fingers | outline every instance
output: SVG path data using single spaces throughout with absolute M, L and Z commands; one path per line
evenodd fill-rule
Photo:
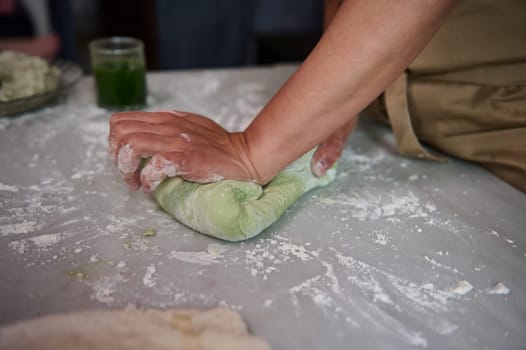
M 133 135 L 140 134 L 146 134 L 164 136 L 179 136 L 184 133 L 182 130 L 173 124 L 154 124 L 141 121 L 130 120 L 128 121 L 122 121 L 115 124 L 115 127 L 109 137 L 110 152 L 112 155 L 114 160 L 117 155 L 119 147 L 122 145 L 127 144 L 126 139 Z
M 331 168 L 336 161 L 341 155 L 344 143 L 341 142 L 339 138 L 330 138 L 325 141 L 321 143 L 313 156 L 311 163 L 311 171 L 316 177 L 320 177 L 324 176 L 327 171 Z
M 192 138 L 188 135 L 195 134 L 205 139 L 209 139 L 219 127 L 216 123 L 209 119 L 195 114 L 171 110 L 161 112 L 123 112 L 113 115 L 110 121 L 109 146 L 110 153 L 115 161 L 121 145 L 127 143 L 123 140 L 128 136 L 138 133 L 144 133 L 165 136 L 181 137 L 190 142 Z M 174 120 L 174 116 L 178 118 Z
M 128 177 L 132 174 L 138 169 L 140 162 L 140 157 L 129 144 L 125 144 L 124 146 L 120 148 L 118 153 L 117 160 L 117 165 L 120 172 L 124 177 Z
M 122 142 L 122 138 L 130 134 L 138 132 L 159 133 L 163 135 L 171 131 L 160 125 L 167 124 L 174 116 L 174 113 L 129 112 L 121 112 L 113 115 L 110 120 L 109 145 L 109 150 L 114 160 L 116 159 L 118 149 Z
M 137 189 L 140 184 L 139 176 L 141 159 L 150 157 L 157 153 L 176 150 L 185 150 L 188 146 L 187 140 L 182 136 L 178 138 L 167 136 L 148 134 L 133 134 L 129 135 L 123 139 L 123 144 L 119 149 L 116 160 L 119 171 L 125 180 L 132 189 Z
M 124 145 L 126 146 L 120 148 L 117 159 L 118 168 L 123 178 L 129 187 L 129 188 L 133 190 L 137 190 L 140 186 L 139 168 L 140 162 L 140 158 L 129 145 Z
M 124 112 L 113 115 L 110 121 L 109 150 L 112 156 L 125 180 L 132 189 L 137 189 L 140 184 L 138 169 L 141 157 L 148 157 L 160 151 L 169 151 L 181 145 L 181 141 L 190 142 L 191 140 L 188 134 L 183 132 L 180 127 L 173 123 L 174 116 L 182 116 L 187 115 L 182 112 L 174 111 L 156 113 L 142 112 Z
M 157 187 L 165 178 L 170 177 L 180 176 L 186 180 L 201 183 L 208 183 L 223 180 L 224 176 L 219 174 L 216 170 L 218 168 L 216 163 L 219 158 L 219 164 L 224 166 L 224 162 L 218 157 L 208 157 L 208 154 L 199 152 L 193 152 L 181 152 L 157 153 L 149 160 L 147 165 L 143 168 L 140 174 L 140 183 L 146 193 L 154 192 Z M 222 170 L 228 172 L 228 168 Z
M 143 188 L 144 192 L 148 193 L 153 192 L 162 181 L 167 177 L 172 177 L 184 174 L 178 168 L 175 163 L 166 158 L 163 154 L 159 153 L 153 156 L 142 170 L 140 174 L 140 182 Z
M 119 169 L 120 173 L 130 189 L 137 190 L 140 186 L 140 180 L 138 170 L 140 162 L 140 158 L 136 157 L 132 149 L 127 145 L 126 147 L 122 147 L 119 153 L 118 159 Z
M 239 157 L 239 149 L 233 145 L 230 134 L 218 124 L 208 118 L 195 114 L 176 111 L 165 111 L 157 113 L 137 112 L 128 112 L 118 113 L 111 117 L 109 138 L 110 150 L 125 181 L 133 189 L 137 189 L 142 186 L 145 192 L 152 192 L 167 177 L 180 176 L 189 181 L 205 183 L 218 181 L 226 177 L 234 179 L 252 179 L 251 174 L 247 174 L 243 159 Z M 141 158 L 151 157 L 145 167 L 141 169 Z
M 132 111 L 127 112 L 120 112 L 116 113 L 111 117 L 110 122 L 110 129 L 113 129 L 116 124 L 123 121 L 141 121 L 151 123 L 159 124 L 167 122 L 175 116 L 177 116 L 182 112 L 175 113 L 174 111 L 158 112 L 150 112 Z
M 315 152 L 311 161 L 311 172 L 317 177 L 322 177 L 334 164 L 340 157 L 347 139 L 354 129 L 358 121 L 358 117 L 355 117 L 341 128 L 320 144 Z
M 139 189 L 141 186 L 140 175 L 141 174 L 137 171 L 132 174 L 123 178 L 129 188 L 135 191 Z

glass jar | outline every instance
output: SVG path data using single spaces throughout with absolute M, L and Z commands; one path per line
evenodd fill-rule
M 129 37 L 111 37 L 94 40 L 90 44 L 90 50 L 92 67 L 95 80 L 97 102 L 99 106 L 110 109 L 139 109 L 146 105 L 147 90 L 144 51 L 144 46 L 141 40 Z

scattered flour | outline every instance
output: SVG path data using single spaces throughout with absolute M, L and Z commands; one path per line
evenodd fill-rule
M 2 236 L 14 235 L 23 234 L 29 233 L 37 229 L 37 223 L 33 221 L 31 221 L 25 220 L 25 221 L 13 224 L 8 224 L 0 226 L 0 232 Z
M 171 257 L 185 262 L 202 265 L 204 266 L 218 263 L 223 256 L 222 253 L 228 249 L 226 245 L 209 244 L 206 251 L 171 251 L 169 255 Z
M 424 256 L 424 259 L 434 266 L 434 267 L 441 268 L 443 269 L 454 273 L 458 275 L 459 271 L 457 268 L 446 265 L 439 262 L 433 258 L 432 258 L 428 256 Z M 443 255 L 438 253 L 437 253 L 437 255 Z
M 501 282 L 499 282 L 496 284 L 486 292 L 489 294 L 495 294 L 506 295 L 510 293 L 510 289 L 505 285 Z
M 15 241 L 11 241 L 8 245 L 9 247 L 20 255 L 25 254 L 28 249 L 27 242 L 24 240 L 16 240 Z
M 432 203 L 422 203 L 418 197 L 410 191 L 407 194 L 397 195 L 392 194 L 387 198 L 366 193 L 359 196 L 355 194 L 342 194 L 330 197 L 320 198 L 320 202 L 326 204 L 349 208 L 350 217 L 363 221 L 367 220 L 390 219 L 397 222 L 401 222 L 401 217 L 414 218 L 428 218 L 430 213 L 436 209 Z
M 309 250 L 307 244 L 300 244 L 292 242 L 287 238 L 276 233 L 268 242 L 270 244 L 257 244 L 251 248 L 242 246 L 241 253 L 245 255 L 244 263 L 249 271 L 252 277 L 260 276 L 265 281 L 271 274 L 279 271 L 281 266 L 298 261 L 305 263 L 317 257 L 318 253 L 312 250 Z
M 382 245 L 386 245 L 387 243 L 387 238 L 385 234 L 377 233 L 375 233 L 376 239 L 375 237 L 374 243 L 380 244 Z
M 459 295 L 465 295 L 469 293 L 473 288 L 473 286 L 468 281 L 464 280 L 463 280 L 459 282 L 458 282 L 456 286 L 451 290 L 452 292 L 453 293 Z
M 286 242 L 282 242 L 278 245 L 278 249 L 283 252 L 286 256 L 293 256 L 301 260 L 302 261 L 307 261 L 311 259 L 313 254 L 309 254 L 304 246 L 299 245 Z
M 499 237 L 500 236 L 498 232 L 494 230 L 492 230 L 491 229 L 490 234 L 496 237 Z
M 456 325 L 447 321 L 443 321 L 438 325 L 437 329 L 438 333 L 442 335 L 448 335 L 453 333 L 459 329 L 459 326 Z
M 182 134 L 178 135 L 186 141 L 189 142 L 191 142 L 191 139 L 189 135 L 185 133 L 180 133 Z
M 155 265 L 151 264 L 152 265 L 147 266 L 146 271 L 142 279 L 144 285 L 149 288 L 152 288 L 157 284 L 156 269 Z
M 192 305 L 214 306 L 218 304 L 240 309 L 241 305 L 234 304 L 223 293 L 238 287 L 224 286 L 207 290 L 193 290 L 190 285 L 160 278 L 155 264 L 148 265 L 145 270 L 129 268 L 124 261 L 110 264 L 104 259 L 107 247 L 116 253 L 148 255 L 173 266 L 181 266 L 180 261 L 197 265 L 199 279 L 215 277 L 219 268 L 250 277 L 244 288 L 253 286 L 263 293 L 259 303 L 266 308 L 292 304 L 300 318 L 306 305 L 323 314 L 323 321 L 343 323 L 356 330 L 370 327 L 412 346 L 428 347 L 427 332 L 448 336 L 460 327 L 446 320 L 447 314 L 462 310 L 464 297 L 474 288 L 466 279 L 451 289 L 444 287 L 443 271 L 426 270 L 433 274 L 427 281 L 413 280 L 396 271 L 397 266 L 381 266 L 382 258 L 369 260 L 357 254 L 351 238 L 345 240 L 352 245 L 340 248 L 336 239 L 347 234 L 359 238 L 358 230 L 352 231 L 353 223 L 366 221 L 374 225 L 394 224 L 393 229 L 400 229 L 406 220 L 419 219 L 418 225 L 446 225 L 431 197 L 399 185 L 383 166 L 389 154 L 383 150 L 368 154 L 346 151 L 342 158 L 342 176 L 365 176 L 381 185 L 384 181 L 389 189 L 383 192 L 360 188 L 319 198 L 322 207 L 336 210 L 345 230 L 326 239 L 331 245 L 309 244 L 282 231 L 239 245 L 209 244 L 205 250 L 189 251 L 173 250 L 166 252 L 152 240 L 143 239 L 141 225 L 154 217 L 160 231 L 178 231 L 178 226 L 144 199 L 137 200 L 122 186 L 114 166 L 108 159 L 106 147 L 108 129 L 106 112 L 94 107 L 86 107 L 82 115 L 84 122 L 79 137 L 79 143 L 78 158 L 72 169 L 53 142 L 63 133 L 76 126 L 79 116 L 74 108 L 56 121 L 54 112 L 44 119 L 36 135 L 29 135 L 34 154 L 25 160 L 31 168 L 39 168 L 51 164 L 60 169 L 31 186 L 14 186 L 0 183 L 0 195 L 6 198 L 10 211 L 0 215 L 0 235 L 4 237 L 26 234 L 37 235 L 9 241 L 8 246 L 14 253 L 26 258 L 37 256 L 54 264 L 65 256 L 96 271 L 81 282 L 91 288 L 91 299 L 109 305 L 114 305 L 127 300 L 122 283 L 128 280 L 136 285 L 141 283 L 155 295 L 151 302 L 161 307 Z M 216 120 L 229 129 L 241 129 L 249 122 L 245 115 L 256 115 L 265 102 L 264 86 L 260 84 L 241 84 L 231 106 L 216 106 L 209 111 L 183 93 L 177 101 L 186 109 L 211 115 L 217 111 Z M 388 254 L 397 255 L 396 247 L 386 244 L 396 242 L 391 230 L 365 231 L 370 248 L 372 242 L 385 246 Z M 189 83 L 196 85 L 202 94 L 215 94 L 223 82 L 211 75 L 206 79 Z M 90 208 L 86 203 L 105 203 L 109 192 L 123 203 L 120 208 Z M 460 274 L 455 267 L 444 265 L 445 259 L 425 255 L 424 260 L 433 267 Z M 486 290 L 487 294 L 509 295 L 510 289 L 500 282 Z M 78 222 L 70 221 L 78 212 L 100 210 L 103 216 L 89 214 Z M 68 216 L 60 223 L 78 228 L 78 232 L 65 232 L 53 219 Z M 426 179 L 425 175 L 405 173 L 404 180 L 413 182 Z M 131 203 L 140 205 L 144 215 L 127 214 Z M 34 152 L 51 148 L 55 151 L 54 158 Z M 400 314 L 412 318 L 413 329 L 399 319 Z M 181 230 L 176 239 L 186 240 L 194 234 Z M 429 233 L 418 226 L 411 233 L 420 237 Z M 452 232 L 461 232 L 458 223 L 446 223 Z M 400 160 L 399 168 L 410 170 L 410 161 Z M 430 251 L 441 257 L 449 254 L 432 247 Z M 499 237 L 499 232 L 485 230 L 491 235 Z M 5 124 L 0 118 L 0 131 Z M 422 252 L 415 257 L 422 261 Z M 35 256 L 35 249 L 43 253 Z M 103 242 L 98 246 L 89 244 Z
M 63 233 L 56 233 L 54 234 L 46 234 L 31 238 L 27 239 L 27 240 L 31 242 L 36 246 L 42 248 L 46 248 L 51 246 L 59 242 L 68 236 L 69 235 L 67 235 Z
M 106 276 L 97 279 L 93 282 L 88 283 L 92 288 L 91 298 L 101 303 L 107 304 L 109 305 L 115 303 L 115 297 L 116 289 L 118 284 L 123 281 L 122 277 L 118 276 Z
M 387 294 L 383 293 L 376 293 L 373 298 L 373 302 L 379 302 L 377 301 L 387 304 L 393 304 L 392 300 L 391 299 Z
M 2 183 L 0 183 L 0 191 L 18 192 L 18 187 L 4 184 Z

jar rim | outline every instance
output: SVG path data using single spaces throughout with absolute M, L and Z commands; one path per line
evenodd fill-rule
M 139 51 L 143 48 L 143 42 L 139 39 L 131 37 L 121 36 L 115 36 L 111 37 L 96 39 L 90 42 L 90 49 L 99 54 L 112 55 L 123 55 L 133 53 Z

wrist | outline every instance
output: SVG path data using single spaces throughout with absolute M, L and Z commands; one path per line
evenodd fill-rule
M 247 176 L 247 180 L 256 182 L 261 185 L 268 183 L 274 176 L 265 176 L 258 168 L 255 162 L 250 153 L 247 140 L 246 134 L 243 132 L 236 132 L 230 134 L 230 139 L 236 155 L 240 164 L 244 171 Z

